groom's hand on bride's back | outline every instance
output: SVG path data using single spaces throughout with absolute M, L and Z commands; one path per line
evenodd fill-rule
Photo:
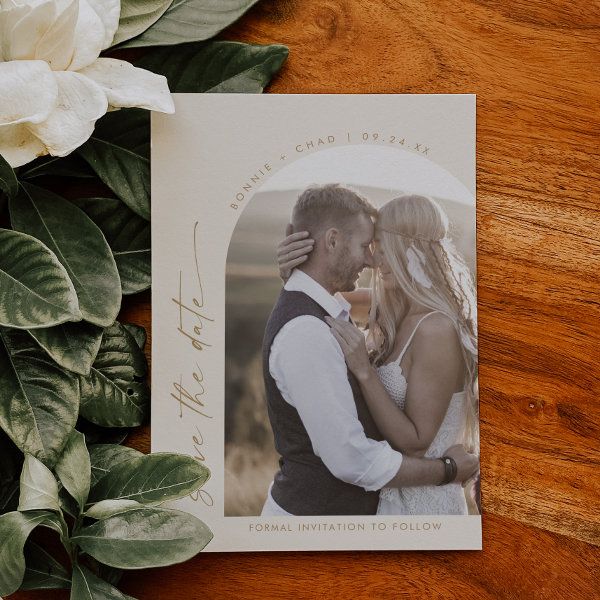
M 454 481 L 464 484 L 470 479 L 476 476 L 479 471 L 479 456 L 468 452 L 465 450 L 464 446 L 459 444 L 449 448 L 444 452 L 444 456 L 449 456 L 455 460 L 457 467 L 457 474 Z
M 293 269 L 307 260 L 309 253 L 313 250 L 314 244 L 314 240 L 309 237 L 309 232 L 305 231 L 294 233 L 292 224 L 288 224 L 285 231 L 286 237 L 277 245 L 277 261 L 281 278 L 285 283 L 289 278 Z

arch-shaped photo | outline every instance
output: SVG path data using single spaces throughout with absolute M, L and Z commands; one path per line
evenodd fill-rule
M 475 284 L 475 198 L 458 179 L 427 157 L 406 149 L 365 144 L 333 147 L 300 158 L 276 172 L 245 204 L 230 241 L 226 270 L 225 369 L 225 516 L 405 514 L 480 514 L 478 480 L 470 479 L 464 488 L 458 480 L 466 464 L 457 443 L 478 454 L 477 331 Z M 412 480 L 405 470 L 413 468 L 423 475 Z

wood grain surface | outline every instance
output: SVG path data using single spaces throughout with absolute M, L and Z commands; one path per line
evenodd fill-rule
M 180 566 L 126 575 L 122 588 L 139 599 L 388 598 L 523 598 L 580 599 L 600 598 L 600 187 L 599 183 L 600 81 L 600 3 L 580 0 L 454 1 L 403 0 L 264 0 L 220 37 L 252 43 L 283 43 L 290 47 L 290 58 L 268 91 L 274 93 L 477 93 L 478 266 L 481 408 L 481 459 L 484 536 L 482 552 L 430 552 L 203 554 Z M 125 301 L 122 318 L 150 327 L 150 296 L 146 294 Z M 130 436 L 129 445 L 149 451 L 149 428 Z M 15 599 L 67 598 L 69 593 L 15 593 Z

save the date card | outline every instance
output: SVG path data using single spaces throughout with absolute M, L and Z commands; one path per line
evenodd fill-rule
M 210 469 L 211 476 L 201 489 L 172 505 L 202 518 L 215 535 L 205 551 L 481 549 L 475 217 L 475 95 L 301 95 L 175 94 L 175 114 L 152 114 L 152 451 L 189 454 Z

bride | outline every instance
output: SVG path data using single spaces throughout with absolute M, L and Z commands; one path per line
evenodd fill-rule
M 475 290 L 471 274 L 448 236 L 448 218 L 437 203 L 422 195 L 405 195 L 387 203 L 379 210 L 373 243 L 374 275 L 372 289 L 361 289 L 343 294 L 352 305 L 352 317 L 368 319 L 368 334 L 342 319 L 326 319 L 345 356 L 348 367 L 358 380 L 372 416 L 381 433 L 391 446 L 411 456 L 439 457 L 447 447 L 461 443 L 472 450 L 478 447 L 477 346 Z M 466 498 L 460 483 L 444 486 L 382 489 L 377 514 L 469 514 Z M 289 255 L 290 246 L 298 248 L 299 233 L 287 237 L 279 246 L 278 257 L 282 278 L 304 260 L 312 247 L 308 246 Z

